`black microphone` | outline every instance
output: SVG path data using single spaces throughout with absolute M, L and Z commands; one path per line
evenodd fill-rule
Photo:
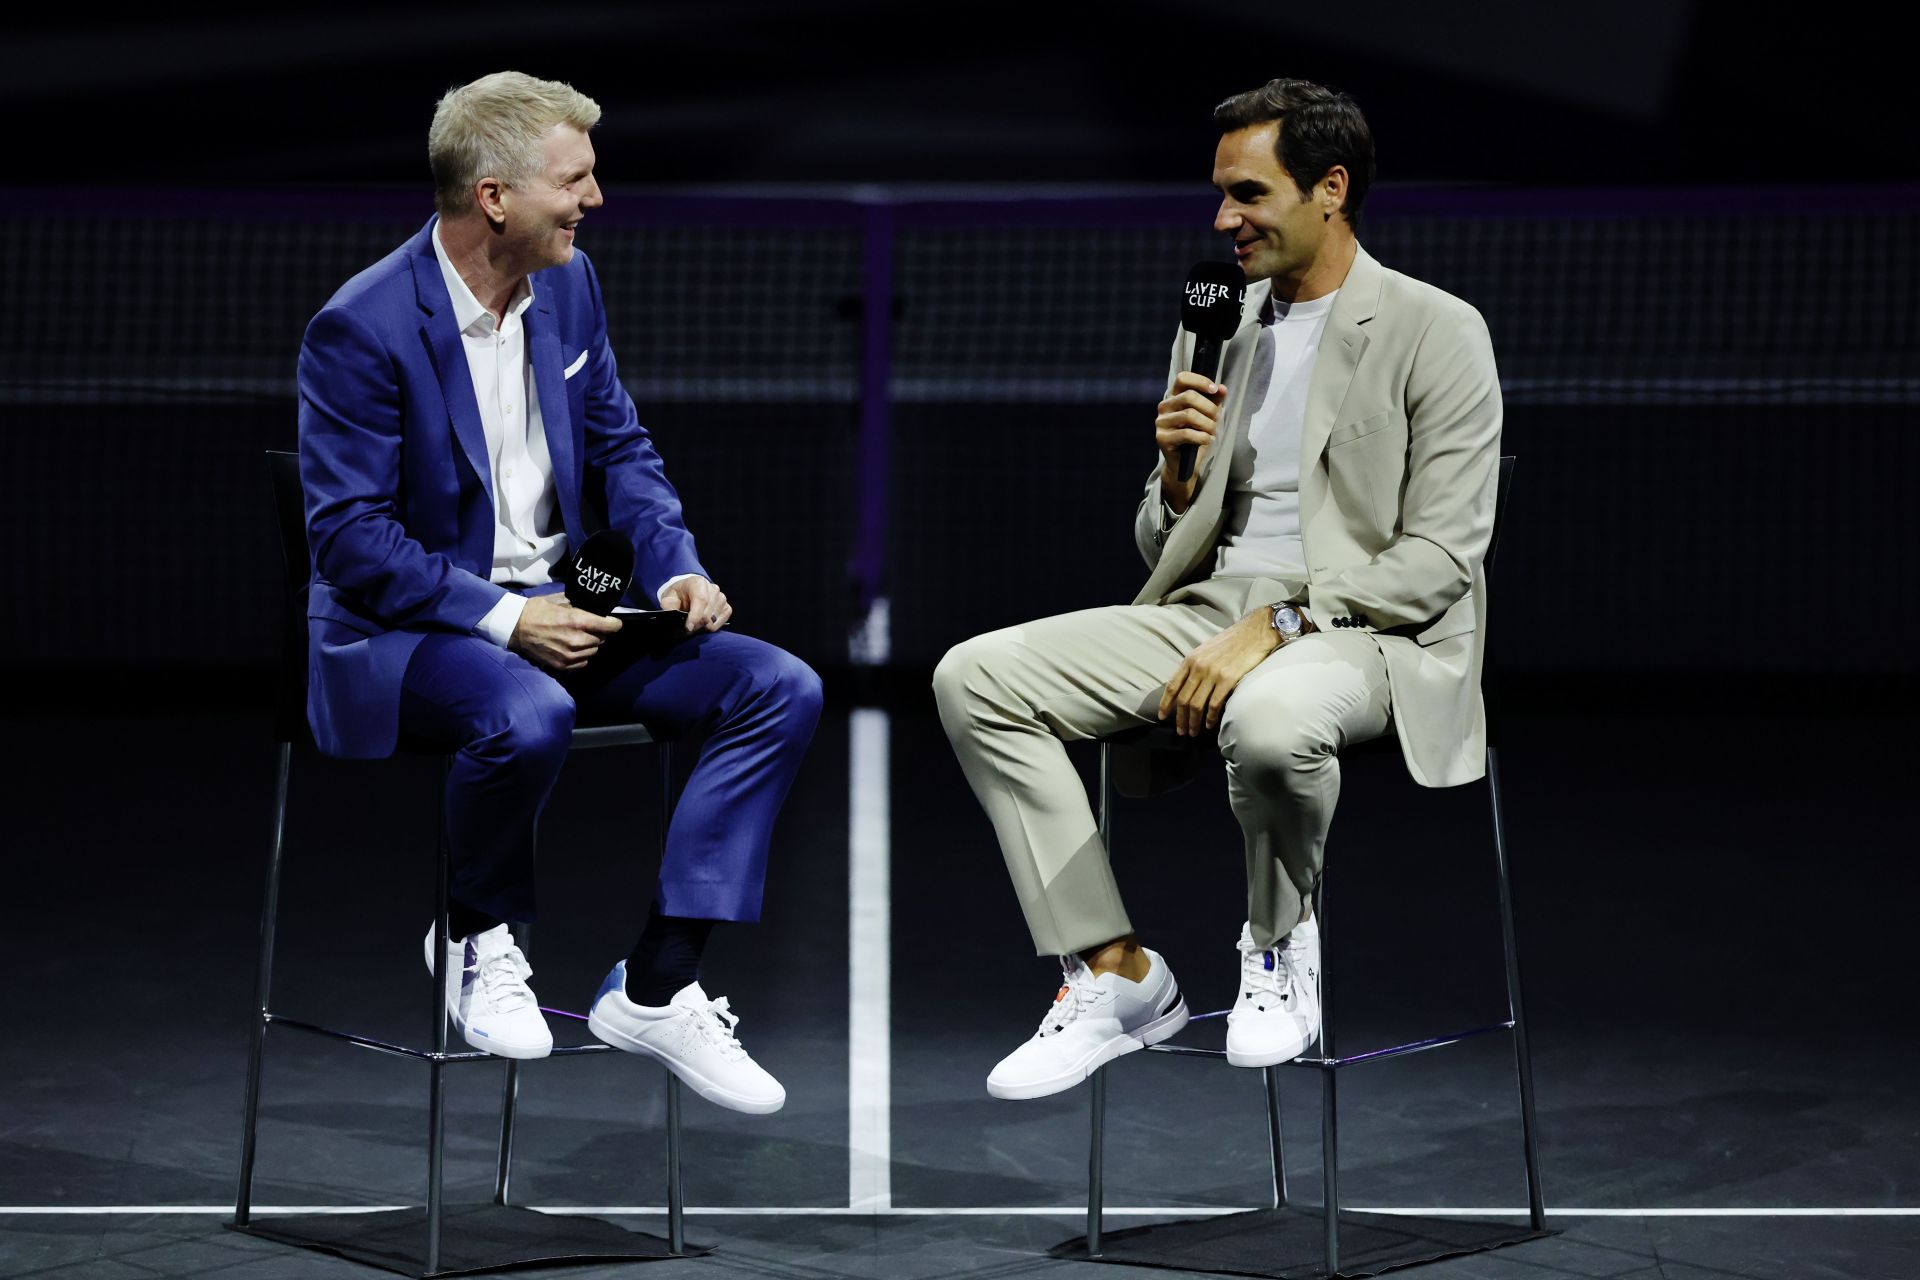
M 617 531 L 606 529 L 591 535 L 582 546 L 563 575 L 567 600 L 576 608 L 602 616 L 609 615 L 622 598 L 631 582 L 635 560 L 635 551 L 630 541 Z
M 1244 291 L 1244 277 L 1238 265 L 1208 261 L 1195 264 L 1188 272 L 1182 303 L 1182 326 L 1197 338 L 1189 370 L 1211 381 L 1216 377 L 1224 344 L 1239 327 Z M 1184 483 L 1192 478 L 1198 446 L 1184 443 L 1179 450 L 1178 479 Z

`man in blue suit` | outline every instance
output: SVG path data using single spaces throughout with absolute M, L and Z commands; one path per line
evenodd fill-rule
M 347 282 L 310 323 L 299 357 L 301 467 L 314 578 L 309 588 L 310 722 L 321 749 L 340 757 L 385 757 L 404 735 L 454 752 L 445 798 L 453 871 L 449 951 L 426 962 L 446 977 L 448 1012 L 469 1045 L 511 1057 L 540 1058 L 553 1046 L 509 925 L 533 919 L 533 833 L 578 718 L 640 721 L 701 742 L 697 760 L 674 815 L 650 916 L 631 955 L 614 966 L 594 1001 L 589 1026 L 604 1041 L 660 1060 L 709 1100 L 750 1113 L 777 1111 L 785 1092 L 739 1045 L 727 999 L 710 999 L 698 983 L 698 958 L 714 922 L 758 919 L 770 832 L 819 717 L 820 680 L 804 663 L 769 645 L 723 629 L 733 608 L 701 563 L 659 456 L 618 377 L 596 273 L 573 243 L 577 225 L 603 203 L 588 135 L 601 111 L 570 86 L 506 71 L 450 91 L 438 104 L 428 140 L 438 215 L 396 251 Z M 570 607 L 554 575 L 600 510 L 637 550 L 632 604 L 686 611 L 684 634 L 665 646 L 623 644 L 619 622 Z

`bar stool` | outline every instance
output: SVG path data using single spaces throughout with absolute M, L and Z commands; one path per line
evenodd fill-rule
M 1383 1061 L 1501 1031 L 1511 1033 L 1518 1090 L 1531 1234 L 1545 1234 L 1544 1208 L 1539 1176 L 1533 1080 L 1516 946 L 1498 762 L 1490 731 L 1486 763 L 1508 1000 L 1508 1018 L 1490 1025 L 1430 1035 L 1390 1046 L 1342 1056 L 1336 1049 L 1331 974 L 1336 969 L 1327 917 L 1326 876 L 1324 870 L 1313 895 L 1313 914 L 1319 923 L 1323 959 L 1320 975 L 1322 1009 L 1318 1056 L 1305 1056 L 1283 1065 L 1320 1071 L 1321 1078 L 1324 1230 L 1323 1245 L 1324 1275 L 1340 1276 L 1338 1112 L 1338 1073 L 1342 1068 Z M 1084 1257 L 1103 1258 L 1103 1159 L 1107 1072 L 1115 1063 L 1096 1071 L 1091 1079 L 1088 1211 Z M 1100 741 L 1098 825 L 1103 845 L 1111 851 L 1113 823 L 1111 746 L 1118 742 L 1187 750 L 1187 740 L 1177 738 L 1169 726 L 1150 726 L 1123 731 Z M 1267 1115 L 1273 1209 L 1286 1208 L 1288 1203 L 1277 1067 L 1263 1068 Z M 1509 456 L 1499 459 L 1495 522 L 1485 560 L 1490 574 L 1515 459 Z M 1345 757 L 1400 755 L 1398 741 L 1389 734 L 1341 753 Z M 1225 1051 L 1162 1042 L 1148 1050 L 1185 1057 L 1225 1059 Z M 1194 1022 L 1225 1018 L 1228 1009 L 1195 1015 Z M 1470 1252 L 1494 1246 L 1490 1243 L 1454 1252 Z
M 286 625 L 276 708 L 277 764 L 274 810 L 258 955 L 254 1009 L 251 1019 L 242 1152 L 233 1228 L 253 1231 L 252 1198 L 260 1088 L 267 1029 L 277 1027 L 341 1041 L 383 1054 L 427 1063 L 429 1073 L 426 1230 L 423 1276 L 454 1273 L 442 1270 L 444 1069 L 459 1064 L 505 1062 L 493 1205 L 510 1206 L 511 1170 L 521 1062 L 478 1051 L 448 1052 L 448 1020 L 441 977 L 429 975 L 430 1049 L 410 1047 L 285 1016 L 269 1007 L 292 747 L 306 736 L 305 702 L 306 628 L 301 599 L 310 569 L 297 453 L 268 451 L 267 459 L 285 573 Z M 679 1079 L 662 1067 L 666 1085 L 668 1257 L 707 1252 L 684 1242 L 681 1168 L 681 1093 Z M 659 748 L 663 799 L 662 842 L 676 802 L 670 742 L 659 739 L 643 724 L 629 723 L 574 728 L 568 750 L 651 744 Z M 443 791 L 434 904 L 436 955 L 446 955 L 450 869 Z M 606 1043 L 554 1046 L 552 1058 L 621 1052 Z M 546 1008 L 544 1012 L 583 1022 L 586 1014 Z M 643 1249 L 599 1258 L 656 1256 Z

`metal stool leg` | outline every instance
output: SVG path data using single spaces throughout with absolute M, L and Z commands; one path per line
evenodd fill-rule
M 448 1047 L 448 1019 L 445 1007 L 445 975 L 441 970 L 445 964 L 449 929 L 450 852 L 443 784 L 439 836 L 436 860 L 435 928 L 435 970 L 431 977 L 431 1039 L 433 1054 L 429 1061 L 429 1108 L 426 1273 L 430 1275 L 439 1270 L 443 1197 L 443 1168 L 445 1113 L 444 1082 L 445 1058 Z
M 520 1063 L 514 1059 L 507 1059 L 501 1110 L 501 1125 L 496 1166 L 496 1181 L 493 1203 L 504 1206 L 509 1203 L 511 1170 Z
M 1089 1155 L 1089 1185 L 1086 1238 L 1088 1255 L 1095 1258 L 1102 1255 L 1103 1202 L 1104 1194 L 1104 1120 L 1106 1108 L 1107 1069 L 1103 1066 L 1091 1075 L 1091 1125 Z
M 1498 872 L 1501 919 L 1510 1015 L 1513 1025 L 1514 1049 L 1520 1099 L 1530 1223 L 1534 1230 L 1544 1230 L 1544 1203 L 1539 1170 L 1533 1082 L 1529 1047 L 1522 998 L 1496 751 L 1490 746 L 1487 751 L 1487 771 Z
M 666 1070 L 668 1158 L 668 1210 L 670 1255 L 679 1256 L 684 1255 L 684 1236 L 683 1223 L 684 1207 L 681 1171 L 681 1082 L 671 1071 Z
M 509 1204 L 511 1171 L 520 1077 L 520 1060 L 507 1058 L 501 1109 L 501 1123 L 496 1163 L 496 1181 L 493 1203 L 503 1206 Z M 532 925 L 522 923 L 516 932 L 516 943 L 525 955 L 529 950 Z
M 1107 1073 L 1103 1066 L 1091 1075 L 1089 1170 L 1086 1244 L 1088 1255 L 1097 1257 L 1102 1254 L 1104 1178 L 1104 1127 Z M 1111 824 L 1113 792 L 1111 782 L 1111 747 L 1103 741 L 1099 746 L 1097 822 L 1101 843 L 1111 857 Z
M 1288 1200 L 1287 1180 L 1284 1156 L 1278 1073 L 1272 1065 L 1263 1069 L 1267 1108 L 1273 1203 L 1275 1209 L 1286 1207 Z
M 1338 1275 L 1339 1244 L 1338 1231 L 1339 1196 L 1338 1192 L 1337 1069 L 1334 1064 L 1333 1010 L 1329 974 L 1325 879 L 1324 870 L 1313 895 L 1315 917 L 1318 921 L 1322 945 L 1322 959 L 1320 977 L 1321 1013 L 1320 1043 L 1322 1059 L 1328 1064 L 1322 1067 L 1323 1103 L 1322 1130 L 1323 1147 L 1324 1257 L 1326 1275 Z
M 278 752 L 274 815 L 270 843 L 270 857 L 261 924 L 257 969 L 255 1008 L 250 1030 L 248 1070 L 243 1108 L 243 1146 L 234 1220 L 239 1227 L 249 1224 L 257 1137 L 258 1106 L 270 997 L 271 974 L 277 923 L 277 903 L 289 784 L 291 742 L 281 742 Z
M 684 1193 L 681 1169 L 681 1082 L 671 1071 L 663 1069 L 666 1081 L 669 1253 L 674 1256 L 682 1256 L 685 1250 L 684 1231 Z M 673 768 L 673 751 L 670 743 L 661 742 L 659 746 L 661 766 L 663 806 L 661 828 L 661 844 L 663 855 L 666 849 L 677 793 Z

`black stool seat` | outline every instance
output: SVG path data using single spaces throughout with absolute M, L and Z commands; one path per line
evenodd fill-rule
M 646 726 L 637 723 L 576 726 L 572 732 L 569 745 L 571 750 L 578 750 L 618 746 L 664 744 L 669 740 L 659 736 Z

